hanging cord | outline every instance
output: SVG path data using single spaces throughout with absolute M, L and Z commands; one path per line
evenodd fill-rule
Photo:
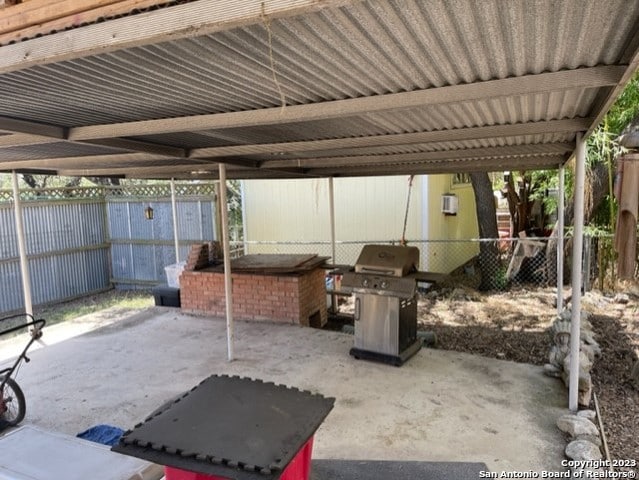
M 286 100 L 282 89 L 279 81 L 276 74 L 275 67 L 273 51 L 272 36 L 272 32 L 269 19 L 266 15 L 265 8 L 265 2 L 261 2 L 261 16 L 268 35 L 269 57 L 270 64 L 273 80 L 278 91 L 280 97 L 281 105 L 283 111 L 286 105 Z
M 404 246 L 408 245 L 405 237 L 407 226 L 408 216 L 410 203 L 410 199 L 412 188 L 414 177 L 414 175 L 410 175 L 408 181 L 408 192 L 407 197 L 405 214 L 402 235 L 400 245 Z

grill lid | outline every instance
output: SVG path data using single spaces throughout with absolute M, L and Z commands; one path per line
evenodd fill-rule
M 360 273 L 369 273 L 379 275 L 386 275 L 398 277 L 402 277 L 412 272 L 417 271 L 419 262 L 419 248 L 411 246 L 399 246 L 371 244 L 364 246 L 355 265 L 355 272 Z

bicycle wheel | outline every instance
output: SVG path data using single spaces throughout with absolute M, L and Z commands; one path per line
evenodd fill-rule
M 26 412 L 26 404 L 24 394 L 18 385 L 13 379 L 9 378 L 5 384 L 2 392 L 0 392 L 0 422 L 6 426 L 16 426 L 24 419 Z

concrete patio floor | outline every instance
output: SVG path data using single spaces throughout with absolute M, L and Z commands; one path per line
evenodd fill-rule
M 162 404 L 214 373 L 246 376 L 302 388 L 336 398 L 335 407 L 315 435 L 314 458 L 361 460 L 409 460 L 447 462 L 483 462 L 492 471 L 562 471 L 564 438 L 555 426 L 555 419 L 566 411 L 566 392 L 558 380 L 544 376 L 540 367 L 439 350 L 423 349 L 401 368 L 355 360 L 347 354 L 354 338 L 346 334 L 283 324 L 236 322 L 236 361 L 226 362 L 226 333 L 224 320 L 182 315 L 179 310 L 156 306 L 128 318 L 32 352 L 31 363 L 23 365 L 17 379 L 27 398 L 27 415 L 24 424 L 73 435 L 101 422 L 129 429 Z M 0 345 L 0 353 L 9 347 Z

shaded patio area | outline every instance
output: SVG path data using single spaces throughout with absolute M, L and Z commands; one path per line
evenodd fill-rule
M 232 2 L 217 0 L 198 0 L 186 2 L 162 2 L 162 8 L 138 9 L 130 1 L 110 14 L 88 1 L 87 9 L 55 12 L 43 0 L 25 23 L 23 15 L 31 6 L 3 10 L 8 24 L 0 58 L 0 83 L 6 93 L 0 112 L 0 171 L 11 172 L 25 312 L 32 313 L 31 289 L 17 173 L 172 180 L 179 179 L 233 179 L 327 178 L 331 186 L 335 177 L 465 173 L 559 168 L 562 180 L 565 163 L 575 157 L 574 236 L 572 282 L 581 285 L 581 269 L 586 141 L 639 66 L 638 1 L 617 0 L 606 2 L 565 0 L 560 8 L 549 2 L 488 2 L 478 9 L 475 2 L 399 2 L 383 0 L 285 0 Z M 581 290 L 576 288 L 572 299 L 571 358 L 578 358 Z M 221 209 L 222 242 L 224 246 L 226 305 L 232 302 L 226 208 Z M 571 362 L 569 409 L 578 409 L 578 361 Z M 226 188 L 220 188 L 220 204 L 226 204 Z M 231 333 L 227 357 L 234 358 Z M 226 317 L 232 327 L 231 308 Z M 565 231 L 560 219 L 557 232 Z
M 236 323 L 236 361 L 226 362 L 226 323 L 221 319 L 188 316 L 170 308 L 154 307 L 115 323 L 31 352 L 32 362 L 22 368 L 18 379 L 27 399 L 26 424 L 73 435 L 101 422 L 129 429 L 162 404 L 214 373 L 246 376 L 301 388 L 337 398 L 335 407 L 315 435 L 314 459 L 433 461 L 438 462 L 482 462 L 492 471 L 561 470 L 564 441 L 554 422 L 564 411 L 566 394 L 560 382 L 544 376 L 540 367 L 440 350 L 424 349 L 400 368 L 356 360 L 348 355 L 353 337 L 341 333 L 283 324 L 244 322 Z

